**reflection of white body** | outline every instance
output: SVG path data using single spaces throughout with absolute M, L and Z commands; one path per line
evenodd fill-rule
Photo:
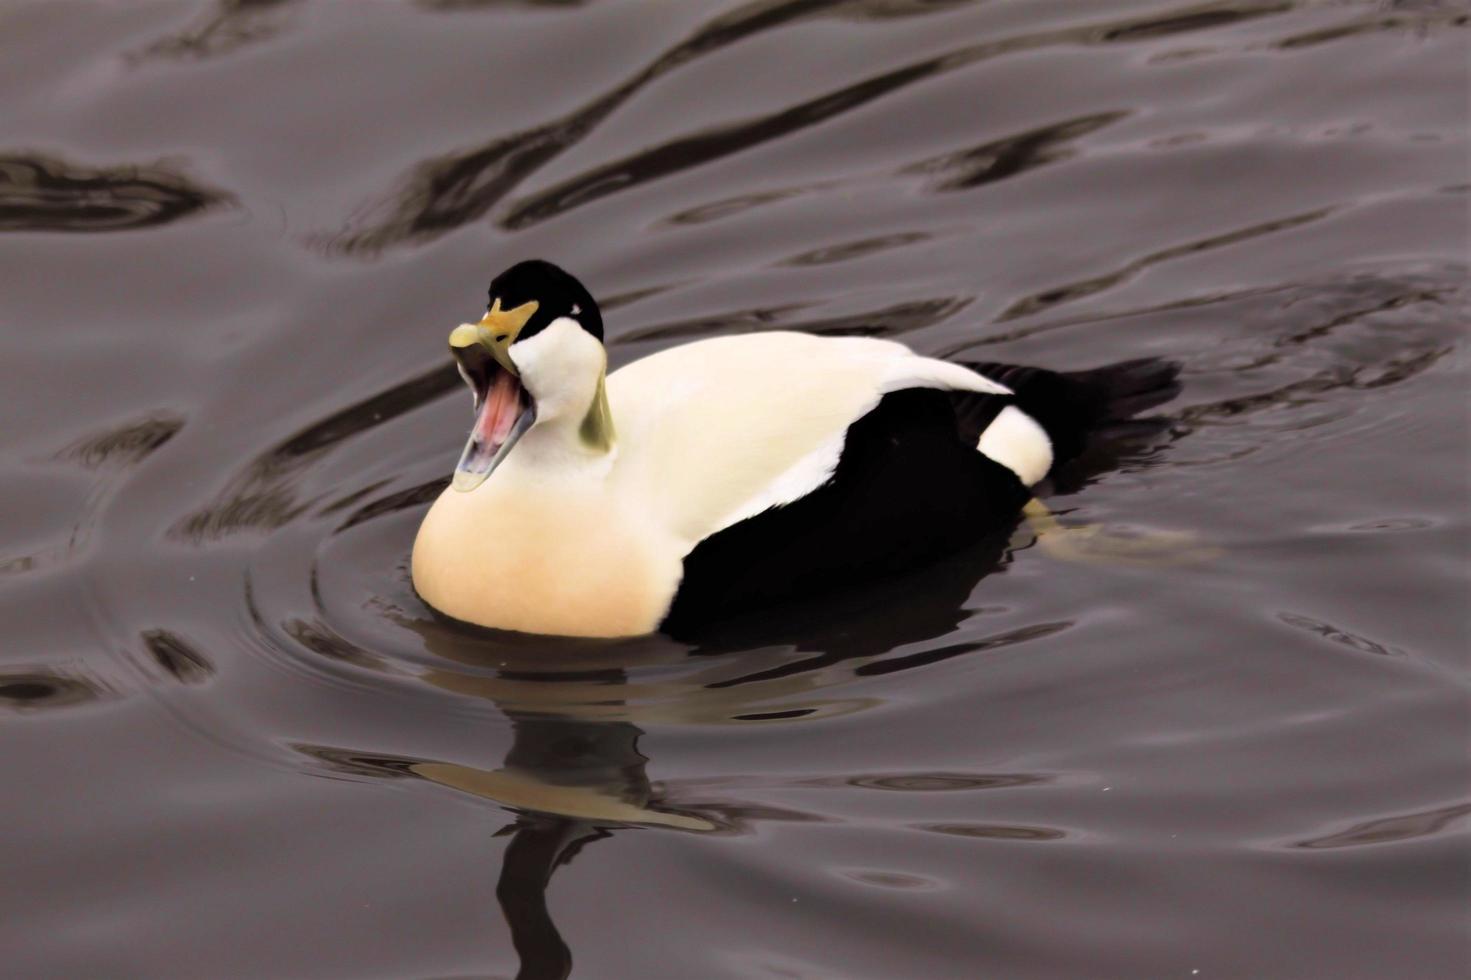
M 921 387 L 1007 395 L 1008 389 L 964 367 L 915 355 L 899 343 L 861 338 L 825 338 L 777 332 L 713 339 L 674 348 L 635 362 L 606 377 L 606 389 L 616 440 L 610 452 L 591 449 L 578 435 L 606 363 L 602 343 L 569 319 L 560 319 L 508 350 L 537 408 L 536 421 L 487 480 L 468 493 L 446 490 L 424 519 L 412 556 L 415 587 L 431 605 L 450 616 L 482 625 L 529 632 L 595 636 L 639 635 L 657 628 L 678 588 L 685 556 L 703 539 L 765 509 L 798 500 L 827 481 L 839 461 L 847 429 L 890 392 Z M 1030 484 L 1046 474 L 1052 455 L 1047 435 L 1027 415 L 1009 407 L 985 431 L 979 448 Z

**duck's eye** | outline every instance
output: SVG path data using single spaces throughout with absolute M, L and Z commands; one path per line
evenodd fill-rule
M 575 316 L 580 315 L 582 311 L 579 304 L 574 303 L 571 308 L 570 315 Z

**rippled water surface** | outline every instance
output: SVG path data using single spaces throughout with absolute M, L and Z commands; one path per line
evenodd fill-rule
M 578 977 L 1455 978 L 1468 969 L 1467 379 L 1467 4 L 1338 0 L 762 0 L 603 2 L 240 0 L 117 3 L 11 0 L 0 6 L 0 649 L 0 972 L 9 977 Z M 776 327 L 896 337 L 926 353 L 1076 368 L 1145 355 L 1180 359 L 1186 372 L 1165 429 L 1105 455 L 1045 496 L 1053 516 L 912 577 L 752 617 L 696 638 L 582 644 L 474 633 L 432 618 L 406 577 L 408 544 L 463 442 L 469 403 L 444 352 L 448 329 L 478 310 L 491 274 L 530 255 L 560 260 L 602 297 L 616 364 L 691 339 Z

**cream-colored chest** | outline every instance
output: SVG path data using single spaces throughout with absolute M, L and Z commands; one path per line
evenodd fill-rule
M 479 625 L 535 633 L 581 636 L 636 635 L 654 630 L 669 607 L 681 573 L 680 550 L 658 534 L 650 532 L 637 513 L 618 505 L 599 481 L 581 485 L 525 481 L 500 473 L 470 494 L 446 489 L 427 514 L 413 548 L 413 580 L 419 595 L 444 614 Z

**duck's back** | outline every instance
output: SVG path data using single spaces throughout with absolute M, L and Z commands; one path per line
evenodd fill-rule
M 655 517 L 691 547 L 715 532 L 775 505 L 791 503 L 821 484 L 836 468 L 849 427 L 878 405 L 885 393 L 916 387 L 1004 393 L 1008 390 L 962 367 L 916 356 L 901 344 L 865 338 L 825 338 L 785 331 L 713 339 L 677 347 L 629 364 L 608 377 L 608 395 L 618 431 L 619 451 L 615 477 L 626 493 L 639 494 Z

